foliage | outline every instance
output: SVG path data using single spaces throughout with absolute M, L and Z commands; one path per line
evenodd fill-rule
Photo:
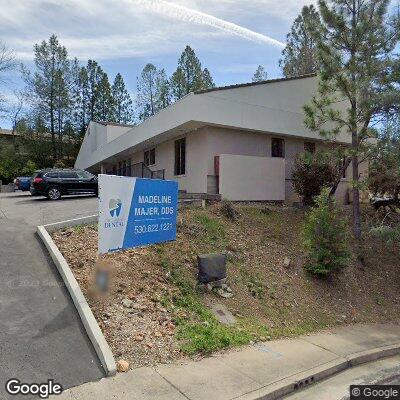
M 206 239 L 211 243 L 215 243 L 219 241 L 225 237 L 225 230 L 223 224 L 216 218 L 211 217 L 205 214 L 197 214 L 196 217 L 197 221 L 203 226 L 206 232 Z
M 154 65 L 149 63 L 144 67 L 140 76 L 137 81 L 137 106 L 140 120 L 144 120 L 153 115 L 160 110 L 166 107 L 170 104 L 171 100 L 169 83 L 164 69 L 158 70 Z
M 323 152 L 317 152 L 313 154 L 308 152 L 305 152 L 298 155 L 295 159 L 292 172 L 292 184 L 297 194 L 302 197 L 303 203 L 305 205 L 312 205 L 314 201 L 314 198 L 320 194 L 323 187 L 331 187 L 336 180 L 339 173 L 336 160 L 332 157 L 331 153 Z
M 122 75 L 118 73 L 115 78 L 112 87 L 112 92 L 114 111 L 113 115 L 115 122 L 123 124 L 128 124 L 132 122 L 133 118 L 132 101 L 130 96 L 126 88 Z
M 39 44 L 35 44 L 34 49 L 34 59 L 35 71 L 31 73 L 25 70 L 25 80 L 31 95 L 30 100 L 34 111 L 42 120 L 51 136 L 52 148 L 52 157 L 55 162 L 62 154 L 62 135 L 67 122 L 72 102 L 71 92 L 70 90 L 74 81 L 74 73 L 77 60 L 72 60 L 68 58 L 68 53 L 66 48 L 60 44 L 56 36 L 52 35 L 48 41 L 43 41 Z M 56 133 L 59 138 L 58 144 L 56 140 Z
M 260 82 L 266 80 L 267 80 L 268 76 L 267 72 L 266 72 L 264 67 L 261 65 L 259 65 L 256 70 L 252 78 L 252 82 Z
M 31 176 L 37 168 L 36 164 L 31 160 L 25 158 L 17 154 L 11 149 L 6 148 L 1 150 L 0 157 L 0 179 L 4 184 L 12 182 L 17 176 Z
M 374 195 L 384 196 L 386 195 L 391 197 L 391 198 L 400 200 L 400 116 L 396 115 L 394 118 L 390 118 L 385 126 L 385 129 L 371 160 L 369 168 L 369 177 L 368 181 L 370 189 Z
M 165 298 L 162 304 L 168 308 L 174 316 L 174 320 L 176 327 L 176 337 L 180 342 L 181 350 L 187 354 L 208 354 L 217 350 L 240 345 L 247 344 L 259 336 L 268 334 L 267 329 L 259 324 L 242 322 L 229 326 L 221 324 L 214 315 L 203 303 L 199 294 L 195 291 L 193 287 L 184 277 L 181 270 L 182 266 L 173 264 L 165 254 L 163 245 L 156 248 L 160 259 L 160 263 L 164 269 L 168 271 L 168 276 L 171 282 L 176 286 L 177 290 L 172 298 Z
M 305 108 L 306 117 L 305 122 L 308 128 L 319 133 L 324 138 L 332 139 L 342 132 L 351 136 L 351 146 L 348 150 L 343 168 L 347 167 L 351 161 L 353 165 L 353 230 L 356 238 L 361 239 L 361 220 L 359 194 L 359 174 L 358 167 L 361 162 L 369 158 L 371 149 L 368 140 L 375 133 L 369 126 L 381 115 L 382 111 L 395 107 L 400 101 L 400 95 L 397 85 L 396 70 L 400 61 L 395 59 L 393 53 L 400 36 L 399 21 L 388 17 L 388 0 L 376 0 L 360 1 L 335 0 L 329 1 L 319 0 L 319 8 L 322 19 L 322 29 L 314 34 L 318 49 L 319 81 L 318 93 Z M 338 107 L 339 102 L 344 106 Z
M 321 29 L 321 24 L 320 15 L 313 5 L 308 6 L 304 6 L 301 12 L 294 21 L 290 32 L 287 36 L 287 43 L 285 48 L 282 53 L 283 58 L 278 62 L 281 68 L 285 77 L 298 76 L 317 72 L 317 44 L 315 38 L 315 32 Z
M 311 273 L 320 276 L 326 276 L 333 272 L 346 266 L 349 259 L 349 255 L 346 243 L 346 226 L 345 221 L 341 219 L 334 201 L 329 195 L 329 188 L 324 188 L 319 196 L 315 199 L 316 205 L 310 211 L 307 216 L 303 231 L 305 249 L 308 251 L 308 259 L 305 265 L 305 269 Z
M 182 53 L 179 60 L 177 69 L 172 76 L 170 82 L 171 92 L 175 101 L 192 92 L 211 88 L 215 86 L 209 70 L 206 67 L 203 71 L 202 68 L 201 63 L 195 52 L 190 46 L 186 46 L 185 50 Z
M 400 225 L 393 226 L 381 225 L 376 227 L 371 228 L 370 232 L 372 236 L 379 238 L 384 241 L 388 244 L 396 244 L 400 243 Z
M 206 68 L 205 68 L 202 73 L 202 85 L 203 89 L 207 89 L 214 88 L 215 86 L 215 84 L 211 75 L 210 71 Z
M 239 213 L 235 208 L 231 202 L 225 200 L 221 202 L 221 206 L 220 208 L 221 214 L 227 218 L 228 220 L 233 221 L 237 220 L 239 217 Z

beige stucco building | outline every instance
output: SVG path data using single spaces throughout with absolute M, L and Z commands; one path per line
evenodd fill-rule
M 229 200 L 268 200 L 292 202 L 298 201 L 291 184 L 291 174 L 294 157 L 307 149 L 311 151 L 326 145 L 317 134 L 308 130 L 304 124 L 303 105 L 309 102 L 317 87 L 317 78 L 313 75 L 294 78 L 270 80 L 263 82 L 231 86 L 191 93 L 137 126 L 126 126 L 104 122 L 90 122 L 75 165 L 95 173 L 107 173 L 123 175 L 166 178 L 178 181 L 180 190 L 190 193 L 201 193 L 218 194 Z M 344 177 L 337 192 L 341 202 L 348 201 L 348 181 Z M 339 144 L 348 144 L 351 138 L 343 133 L 336 139 Z

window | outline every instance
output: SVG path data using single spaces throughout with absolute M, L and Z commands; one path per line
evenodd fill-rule
M 131 176 L 131 162 L 130 158 L 127 162 L 127 167 L 126 176 Z
M 45 174 L 45 177 L 48 178 L 57 178 L 59 177 L 59 173 L 57 172 L 49 172 Z
M 84 179 L 91 179 L 95 176 L 90 173 L 86 171 L 82 170 L 78 171 L 77 170 L 77 174 L 79 178 Z
M 284 158 L 285 157 L 285 153 L 284 150 L 285 144 L 284 139 L 272 138 L 271 145 L 271 156 L 274 157 Z
M 73 171 L 60 171 L 60 177 L 63 179 L 77 179 L 78 177 L 77 173 Z
M 314 154 L 316 149 L 316 146 L 314 142 L 304 142 L 304 148 L 305 152 L 307 152 L 311 154 Z
M 186 139 L 184 138 L 176 141 L 175 142 L 175 175 L 183 175 L 185 174 L 186 152 Z
M 155 147 L 144 152 L 144 164 L 147 166 L 154 165 L 155 163 Z

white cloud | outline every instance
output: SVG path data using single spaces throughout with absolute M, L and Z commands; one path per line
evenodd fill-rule
M 186 22 L 209 26 L 238 36 L 254 42 L 263 43 L 279 47 L 284 47 L 284 43 L 267 36 L 238 25 L 202 12 L 180 5 L 163 0 L 131 0 L 131 1 L 148 9 L 149 10 L 171 17 L 171 18 Z
M 268 35 L 265 28 L 262 33 L 251 30 L 251 18 L 257 11 L 253 3 L 258 4 L 268 20 L 270 11 L 261 0 L 248 1 L 238 0 L 221 0 L 217 2 L 209 0 L 178 0 L 172 1 L 152 0 L 27 0 L 14 2 L 13 7 L 9 7 L 9 0 L 0 0 L 0 35 L 22 60 L 33 59 L 33 44 L 48 38 L 51 34 L 55 33 L 73 56 L 80 58 L 112 59 L 137 56 L 155 56 L 180 51 L 183 45 L 189 43 L 210 50 L 216 50 L 230 41 L 238 46 L 253 42 L 274 49 L 282 47 L 282 43 Z M 236 15 L 231 14 L 235 9 L 239 10 Z M 242 12 L 245 17 L 242 21 L 240 16 Z

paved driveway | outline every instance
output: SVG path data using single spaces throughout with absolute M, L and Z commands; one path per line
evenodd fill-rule
M 5 392 L 5 382 L 13 376 L 24 382 L 44 382 L 51 378 L 60 383 L 66 388 L 90 381 L 98 380 L 104 376 L 102 367 L 80 321 L 79 317 L 55 267 L 35 233 L 36 225 L 93 214 L 97 209 L 97 199 L 93 197 L 77 198 L 67 198 L 53 203 L 43 198 L 32 197 L 28 194 L 15 192 L 10 194 L 0 194 L 0 385 L 0 399 L 8 398 Z

